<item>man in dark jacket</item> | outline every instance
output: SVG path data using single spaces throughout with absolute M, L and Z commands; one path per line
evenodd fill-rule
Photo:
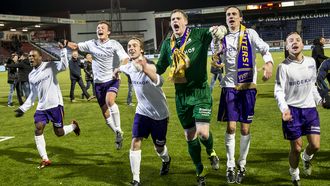
M 86 88 L 83 82 L 81 75 L 81 68 L 83 68 L 83 64 L 78 57 L 78 52 L 77 50 L 73 50 L 72 53 L 72 58 L 69 62 L 70 75 L 71 83 L 70 96 L 71 102 L 75 102 L 74 91 L 76 82 L 78 82 L 79 85 L 84 95 L 88 100 L 88 101 L 92 98 L 86 90 Z
M 85 79 L 86 83 L 86 90 L 87 92 L 91 85 L 92 85 L 93 96 L 91 97 L 95 98 L 95 93 L 93 77 L 92 64 L 93 58 L 92 60 L 92 55 L 90 54 L 86 54 L 85 59 L 86 57 L 84 64 Z M 84 94 L 82 94 L 82 98 L 84 98 Z
M 10 68 L 6 66 L 9 65 L 14 64 L 18 62 L 18 55 L 16 53 L 12 53 L 10 58 L 9 58 L 5 64 L 6 67 L 8 72 L 8 78 L 7 82 L 8 82 L 10 88 L 8 96 L 8 107 L 12 107 L 13 105 L 12 97 L 13 97 L 14 92 L 15 88 L 16 78 L 17 69 L 15 68 Z
M 313 45 L 314 45 L 312 51 L 312 56 L 314 59 L 315 60 L 317 69 L 319 69 L 320 66 L 323 61 L 328 58 L 328 57 L 324 55 L 324 51 L 323 47 L 325 42 L 325 39 L 323 37 L 319 37 L 315 39 L 314 38 Z M 329 78 L 328 79 L 329 81 Z
M 17 82 L 15 88 L 16 86 L 17 98 L 20 105 L 21 105 L 24 103 L 22 97 L 24 95 L 26 99 L 29 96 L 30 92 L 30 90 L 28 76 L 32 69 L 32 67 L 28 59 L 28 55 L 27 53 L 23 53 L 19 59 L 19 62 L 14 64 L 8 64 L 7 67 L 12 68 L 17 68 Z
M 328 93 L 329 89 L 325 81 L 324 80 L 328 75 L 329 77 L 330 63 L 330 59 L 326 59 L 328 60 L 323 61 L 318 71 L 317 78 L 317 83 L 318 91 L 323 100 L 323 102 L 322 106 L 325 108 L 330 109 L 330 97 Z

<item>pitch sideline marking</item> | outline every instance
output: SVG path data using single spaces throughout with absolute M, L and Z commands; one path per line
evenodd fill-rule
M 13 136 L 0 136 L 0 142 L 14 138 L 16 137 Z

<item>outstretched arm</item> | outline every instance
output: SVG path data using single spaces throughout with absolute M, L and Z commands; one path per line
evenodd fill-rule
M 73 42 L 67 41 L 69 40 L 64 40 L 63 43 L 64 47 L 68 47 L 73 50 L 77 50 L 78 48 L 78 44 Z

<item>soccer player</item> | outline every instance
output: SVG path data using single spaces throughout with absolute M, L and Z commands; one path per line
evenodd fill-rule
M 285 139 L 290 140 L 290 146 L 291 146 L 289 155 L 290 173 L 292 177 L 293 185 L 300 185 L 299 169 L 298 166 L 300 153 L 302 158 L 304 173 L 311 176 L 312 168 L 311 160 L 320 147 L 320 123 L 318 113 L 315 105 L 323 103 L 315 85 L 316 79 L 316 65 L 315 60 L 311 57 L 304 56 L 302 52 L 303 48 L 303 40 L 297 32 L 288 34 L 286 41 L 287 42 L 286 47 L 289 51 L 289 57 L 284 60 L 277 68 L 276 79 L 274 94 L 279 108 L 282 113 L 282 125 L 284 137 Z M 302 136 L 307 135 L 308 144 L 305 150 L 301 153 L 303 146 Z
M 67 69 L 68 65 L 66 50 L 64 47 L 61 51 L 61 61 L 53 62 L 42 62 L 41 52 L 38 50 L 31 50 L 29 54 L 29 60 L 33 69 L 29 75 L 29 83 L 31 88 L 31 92 L 29 96 L 22 106 L 15 110 L 16 114 L 16 117 L 20 117 L 34 105 L 34 101 L 38 96 L 38 103 L 36 111 L 34 115 L 35 131 L 35 141 L 39 154 L 42 159 L 39 168 L 41 169 L 51 164 L 46 151 L 46 144 L 43 133 L 46 124 L 50 121 L 53 123 L 53 128 L 55 133 L 58 137 L 66 135 L 73 132 L 78 136 L 80 135 L 80 129 L 77 122 L 74 119 L 71 124 L 63 126 L 64 111 L 63 106 L 63 100 L 58 81 L 56 77 L 58 73 Z M 61 49 L 64 45 L 59 44 Z
M 113 72 L 114 68 L 119 67 L 114 65 L 119 63 L 114 59 L 119 59 L 122 64 L 126 64 L 128 62 L 129 58 L 127 54 L 120 43 L 116 41 L 109 38 L 111 32 L 111 28 L 109 23 L 105 21 L 101 21 L 97 24 L 96 32 L 98 39 L 89 40 L 84 42 L 81 42 L 77 44 L 72 42 L 64 41 L 65 45 L 66 45 L 72 49 L 79 49 L 80 51 L 90 53 L 94 58 L 92 65 L 95 87 L 96 96 L 103 115 L 106 121 L 106 124 L 116 133 L 115 139 L 116 147 L 118 150 L 122 148 L 123 134 L 121 128 L 119 108 L 115 102 L 120 82 L 118 79 L 113 79 Z
M 250 127 L 254 114 L 254 109 L 256 98 L 256 92 L 257 68 L 255 59 L 257 49 L 261 54 L 265 63 L 263 68 L 264 70 L 263 80 L 267 80 L 272 76 L 273 60 L 269 50 L 269 46 L 259 36 L 255 30 L 247 28 L 242 24 L 243 16 L 241 10 L 234 6 L 226 7 L 226 21 L 229 31 L 229 33 L 223 38 L 221 47 L 220 47 L 222 55 L 221 57 L 222 61 L 225 65 L 225 75 L 220 83 L 222 88 L 218 114 L 218 121 L 227 121 L 227 127 L 225 135 L 225 144 L 227 156 L 227 168 L 226 175 L 228 183 L 241 183 L 246 171 L 245 166 L 250 144 Z M 241 122 L 240 156 L 238 160 L 237 177 L 235 174 L 236 165 L 235 158 L 235 135 L 237 122 Z
M 160 170 L 160 175 L 164 175 L 168 174 L 171 160 L 166 145 L 166 137 L 168 122 L 169 112 L 165 96 L 161 88 L 163 81 L 162 77 L 156 73 L 156 68 L 153 62 L 146 59 L 143 55 L 144 50 L 143 41 L 134 37 L 128 41 L 127 50 L 131 60 L 128 64 L 120 66 L 120 71 L 126 73 L 131 78 L 134 89 L 136 93 L 137 101 L 138 102 L 132 130 L 132 141 L 129 155 L 132 174 L 133 174 L 132 186 L 136 186 L 140 185 L 140 177 L 141 149 L 141 145 L 143 138 L 147 138 L 151 134 L 156 152 L 162 161 L 162 166 Z M 142 67 L 142 71 L 140 71 L 135 67 L 134 63 L 138 63 Z
M 201 143 L 206 147 L 206 151 L 209 157 L 213 169 L 219 169 L 219 159 L 213 147 L 213 139 L 212 134 L 209 130 L 212 104 L 212 99 L 209 86 L 207 80 L 207 51 L 212 39 L 212 33 L 207 29 L 188 28 L 188 15 L 182 10 L 176 9 L 172 11 L 170 16 L 173 33 L 171 37 L 166 39 L 162 45 L 158 62 L 156 66 L 158 74 L 163 74 L 169 65 L 171 67 L 169 76 L 175 85 L 175 94 L 177 115 L 184 130 L 186 139 L 188 146 L 188 151 L 196 168 L 197 179 L 198 185 L 205 185 L 205 177 L 206 171 L 202 163 L 201 156 Z

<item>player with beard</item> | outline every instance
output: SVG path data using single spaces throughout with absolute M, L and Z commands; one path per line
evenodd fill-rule
M 307 176 L 311 175 L 312 169 L 311 161 L 314 155 L 320 149 L 320 122 L 318 112 L 316 108 L 317 104 L 322 104 L 321 98 L 315 85 L 316 79 L 316 65 L 315 60 L 311 57 L 304 56 L 302 52 L 304 47 L 302 39 L 296 31 L 288 35 L 286 41 L 286 47 L 289 52 L 289 57 L 284 60 L 277 68 L 275 88 L 274 89 L 274 94 L 278 104 L 278 106 L 282 113 L 282 125 L 284 137 L 285 139 L 290 140 L 290 146 L 289 161 L 290 167 L 289 171 L 292 177 L 293 185 L 300 185 L 299 167 L 298 167 L 300 153 L 302 159 L 304 172 Z M 303 146 L 302 136 L 306 135 L 308 144 L 305 150 L 301 153 Z
M 207 54 L 209 46 L 212 40 L 212 33 L 207 29 L 188 28 L 188 15 L 182 10 L 176 9 L 171 12 L 170 19 L 173 32 L 172 36 L 164 41 L 162 45 L 158 62 L 156 66 L 158 74 L 163 74 L 170 65 L 170 72 L 169 76 L 175 85 L 175 95 L 177 115 L 184 130 L 186 139 L 188 146 L 188 151 L 196 168 L 197 179 L 198 185 L 205 185 L 205 180 L 206 170 L 202 164 L 201 155 L 201 143 L 206 147 L 206 151 L 211 162 L 213 169 L 219 169 L 219 159 L 213 147 L 213 139 L 212 134 L 209 130 L 212 109 L 212 99 L 208 83 L 207 68 Z
M 261 54 L 265 63 L 263 68 L 264 70 L 264 75 L 263 80 L 267 80 L 272 76 L 273 60 L 269 50 L 269 46 L 259 36 L 255 30 L 247 28 L 242 24 L 243 16 L 241 10 L 234 6 L 226 7 L 226 21 L 229 31 L 229 33 L 223 38 L 219 53 L 221 53 L 221 60 L 225 66 L 225 75 L 220 84 L 222 88 L 218 114 L 218 120 L 227 122 L 227 127 L 225 135 L 225 143 L 227 154 L 227 170 L 226 175 L 228 183 L 241 183 L 245 175 L 246 170 L 245 167 L 250 144 L 250 127 L 254 114 L 254 109 L 256 98 L 257 67 L 255 62 L 257 49 Z M 241 123 L 240 155 L 238 160 L 237 177 L 235 173 L 236 164 L 235 159 L 235 135 L 237 122 Z
M 15 110 L 16 114 L 16 117 L 20 117 L 34 105 L 34 101 L 38 96 L 38 103 L 36 111 L 34 115 L 35 131 L 35 142 L 40 156 L 42 160 L 38 168 L 41 169 L 52 164 L 48 157 L 46 150 L 46 144 L 43 132 L 46 125 L 49 121 L 53 122 L 53 128 L 55 133 L 58 137 L 66 135 L 73 132 L 78 136 L 80 135 L 80 129 L 77 122 L 73 120 L 71 125 L 63 125 L 64 112 L 62 95 L 56 75 L 60 72 L 66 70 L 68 66 L 67 52 L 65 48 L 61 50 L 61 61 L 51 62 L 42 62 L 41 52 L 37 50 L 31 50 L 28 57 L 31 65 L 33 69 L 29 75 L 29 82 L 31 89 L 30 94 L 22 106 Z M 62 44 L 59 44 L 60 48 L 64 48 Z
M 128 64 L 120 66 L 119 70 L 130 76 L 136 94 L 137 102 L 136 112 L 132 129 L 132 139 L 131 148 L 129 153 L 131 169 L 133 176 L 132 186 L 136 186 L 140 185 L 140 175 L 141 153 L 141 146 L 143 138 L 147 138 L 151 133 L 151 135 L 157 155 L 162 159 L 162 166 L 160 170 L 160 175 L 164 175 L 168 174 L 171 160 L 166 145 L 166 137 L 169 113 L 165 95 L 161 88 L 164 81 L 162 77 L 156 73 L 156 69 L 154 63 L 146 59 L 143 55 L 144 50 L 143 41 L 138 38 L 133 38 L 128 41 L 127 50 L 131 60 Z
M 115 102 L 120 83 L 120 79 L 113 79 L 113 72 L 119 63 L 119 62 L 115 60 L 119 59 L 122 64 L 127 64 L 129 57 L 125 51 L 120 43 L 116 41 L 109 38 L 111 32 L 111 28 L 109 23 L 105 21 L 100 21 L 97 26 L 96 31 L 98 39 L 96 40 L 94 39 L 83 42 L 77 44 L 72 42 L 64 41 L 65 45 L 74 50 L 79 49 L 80 51 L 90 53 L 94 58 L 92 65 L 93 75 L 94 79 L 96 96 L 103 115 L 106 121 L 106 124 L 115 132 L 116 136 L 115 141 L 117 150 L 121 149 L 122 145 L 123 137 L 123 133 L 121 129 L 119 108 Z

